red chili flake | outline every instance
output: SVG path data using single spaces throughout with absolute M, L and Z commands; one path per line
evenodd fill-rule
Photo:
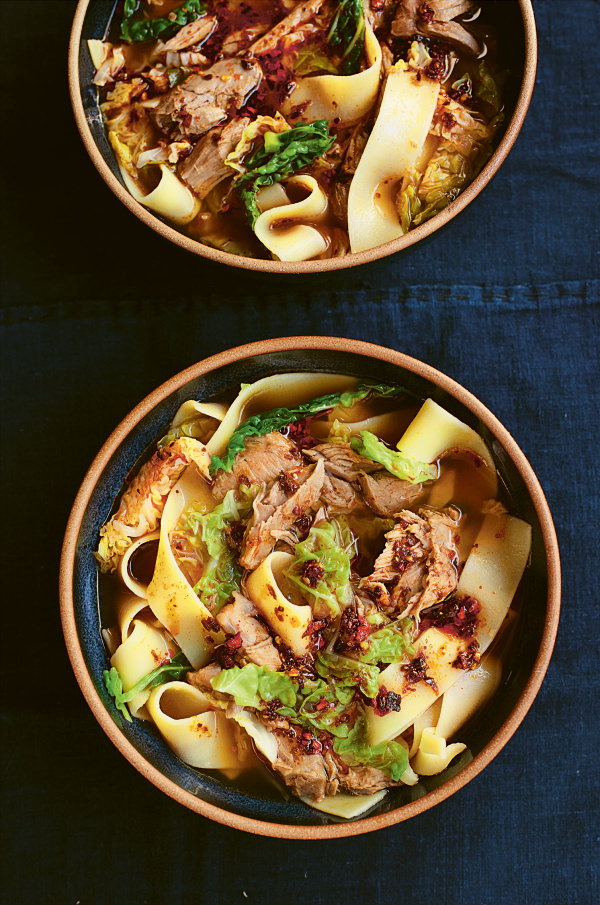
M 443 128 L 449 131 L 456 125 L 456 119 L 454 115 L 448 111 L 444 111 L 441 115 L 440 118 Z
M 291 111 L 289 115 L 289 119 L 297 119 L 304 114 L 306 110 L 310 105 L 311 101 L 307 100 L 294 106 Z
M 233 550 L 239 550 L 242 544 L 246 528 L 245 524 L 241 521 L 235 521 L 228 524 L 225 529 L 226 541 L 229 548 Z
M 239 478 L 239 483 L 243 485 L 248 487 L 251 486 L 251 482 L 247 476 L 242 474 Z
M 410 663 L 403 666 L 401 668 L 406 678 L 407 683 L 410 687 L 420 681 L 423 681 L 430 686 L 435 693 L 438 694 L 438 687 L 433 677 L 427 675 L 427 661 L 425 656 L 419 655 L 413 659 Z
M 240 648 L 242 644 L 242 640 L 241 633 L 239 632 L 233 636 L 226 640 L 226 644 L 230 650 L 235 650 Z
M 325 697 L 321 697 L 315 709 L 320 712 L 331 708 L 331 703 L 326 700 Z
M 401 711 L 401 695 L 388 691 L 385 686 L 381 686 L 380 690 L 376 698 L 370 699 L 370 702 L 374 709 L 375 714 L 379 716 L 383 716 L 393 711 Z
M 210 632 L 215 632 L 215 633 L 220 631 L 220 626 L 216 619 L 210 616 L 202 619 L 202 625 Z
M 397 572 L 402 573 L 411 565 L 424 558 L 425 554 L 418 541 L 413 535 L 407 534 L 394 542 L 392 564 L 393 569 Z
M 294 522 L 294 526 L 303 537 L 305 537 L 308 535 L 310 528 L 312 524 L 312 520 L 310 516 L 306 515 L 302 515 Z
M 371 627 L 367 620 L 363 615 L 359 615 L 355 605 L 351 605 L 346 608 L 343 613 L 340 622 L 338 638 L 335 643 L 334 648 L 336 652 L 362 650 L 362 645 L 366 640 L 371 632 Z
M 464 597 L 453 597 L 442 603 L 421 611 L 420 618 L 420 628 L 422 632 L 430 627 L 434 627 L 451 636 L 465 638 L 472 637 L 477 627 L 479 614 L 481 610 L 481 604 L 474 597 L 466 596 Z
M 456 669 L 471 670 L 477 667 L 480 661 L 479 644 L 475 639 L 465 651 L 461 652 L 452 663 L 452 667 Z
M 310 433 L 310 425 L 314 416 L 310 416 L 293 423 L 279 431 L 288 439 L 296 445 L 299 450 L 311 448 L 318 445 L 319 441 L 313 438 Z
M 319 583 L 324 577 L 325 571 L 322 565 L 316 560 L 309 560 L 302 565 L 302 582 L 312 589 L 316 588 Z
M 424 71 L 425 74 L 428 78 L 442 82 L 445 77 L 447 68 L 445 59 L 439 58 L 433 58 Z
M 320 620 L 311 620 L 302 636 L 310 638 L 309 646 L 311 651 L 319 651 L 325 644 L 325 640 L 322 633 L 328 627 L 328 620 L 324 619 Z
M 428 24 L 434 21 L 435 15 L 433 10 L 426 1 L 419 8 L 418 12 L 420 17 L 424 22 Z
M 288 497 L 292 495 L 298 490 L 298 484 L 293 473 L 285 472 L 278 477 L 279 485 Z

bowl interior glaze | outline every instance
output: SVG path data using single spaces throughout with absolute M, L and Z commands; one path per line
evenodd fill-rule
M 117 0 L 79 0 L 72 29 L 69 53 L 69 79 L 71 98 L 77 124 L 86 149 L 98 171 L 112 191 L 141 221 L 167 239 L 191 252 L 216 262 L 254 271 L 278 273 L 313 273 L 347 268 L 373 261 L 408 248 L 445 226 L 483 190 L 507 156 L 518 135 L 527 111 L 534 85 L 537 59 L 537 44 L 535 22 L 531 0 L 483 0 L 484 17 L 497 31 L 501 67 L 510 73 L 505 86 L 504 122 L 501 127 L 495 152 L 475 180 L 455 201 L 429 221 L 396 240 L 366 251 L 331 259 L 299 262 L 284 262 L 241 257 L 206 246 L 186 236 L 134 200 L 125 187 L 112 150 L 105 133 L 98 104 L 97 92 L 92 82 L 95 72 L 87 46 L 88 39 L 103 39 Z
M 442 800 L 478 773 L 501 748 L 525 715 L 543 678 L 551 652 L 558 619 L 559 595 L 559 560 L 553 526 L 543 494 L 528 463 L 508 433 L 470 393 L 431 368 L 401 354 L 355 341 L 308 337 L 257 343 L 216 356 L 174 377 L 141 403 L 109 438 L 87 474 L 71 514 L 61 563 L 61 607 L 69 654 L 82 689 L 99 722 L 127 758 L 154 783 L 187 806 L 224 823 L 264 834 L 309 838 L 362 832 L 402 820 Z M 265 376 L 290 371 L 323 371 L 400 384 L 420 398 L 429 396 L 480 433 L 492 451 L 503 483 L 519 515 L 533 526 L 532 562 L 526 576 L 517 640 L 511 646 L 499 688 L 492 701 L 460 734 L 468 749 L 441 775 L 421 778 L 417 786 L 391 790 L 381 804 L 365 818 L 349 822 L 324 815 L 293 799 L 284 801 L 276 790 L 261 789 L 260 794 L 240 789 L 217 773 L 195 771 L 177 759 L 148 724 L 138 721 L 117 725 L 115 708 L 104 687 L 101 674 L 109 663 L 100 633 L 97 570 L 93 555 L 101 528 L 126 477 L 150 444 L 161 436 L 180 404 L 188 398 L 206 399 L 243 382 L 253 382 Z

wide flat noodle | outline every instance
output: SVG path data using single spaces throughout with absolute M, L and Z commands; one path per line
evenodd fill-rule
M 296 203 L 290 203 L 286 194 L 286 202 L 264 211 L 259 217 L 254 227 L 256 236 L 277 259 L 284 261 L 305 261 L 323 253 L 327 248 L 327 241 L 319 230 L 307 222 L 319 224 L 326 216 L 328 202 L 325 194 L 315 179 L 308 175 L 298 175 L 285 180 L 287 185 L 300 186 L 309 192 L 307 197 Z
M 148 604 L 157 618 L 168 629 L 196 670 L 208 663 L 216 646 L 224 641 L 223 631 L 215 632 L 204 624 L 211 616 L 210 611 L 200 600 L 178 566 L 171 547 L 169 534 L 175 529 L 183 510 L 190 503 L 178 483 L 169 494 L 162 516 L 159 545 L 154 576 L 147 590 Z
M 459 653 L 467 649 L 472 640 L 478 641 L 480 655 L 485 652 L 502 624 L 509 608 L 528 561 L 531 542 L 531 527 L 520 519 L 504 514 L 489 513 L 485 518 L 472 551 L 467 560 L 457 588 L 457 596 L 473 596 L 481 603 L 482 609 L 475 634 L 471 638 L 459 639 L 448 636 L 434 628 L 426 629 L 415 643 L 416 656 L 423 655 L 427 663 L 427 674 L 435 680 L 438 694 L 425 682 L 418 682 L 412 691 L 405 688 L 405 677 L 400 664 L 392 664 L 380 673 L 379 684 L 396 693 L 402 694 L 401 710 L 377 717 L 372 708 L 366 707 L 372 745 L 393 738 L 403 732 L 449 688 L 463 675 L 463 671 L 452 666 Z
M 158 540 L 160 536 L 160 530 L 156 530 L 145 536 L 137 540 L 123 555 L 118 566 L 118 572 L 121 579 L 127 588 L 136 596 L 145 600 L 147 586 L 133 577 L 129 569 L 129 563 L 132 556 L 145 544 L 154 542 Z
M 210 703 L 202 692 L 185 682 L 174 681 L 158 686 L 149 696 L 147 709 L 157 727 L 175 754 L 192 767 L 207 769 L 226 769 L 240 766 L 235 738 L 232 725 L 223 713 L 209 709 Z
M 204 443 L 212 436 L 224 418 L 227 411 L 227 406 L 221 403 L 206 403 L 193 400 L 187 400 L 179 407 L 171 424 L 171 431 L 185 425 L 185 434 L 199 440 Z
M 494 462 L 490 452 L 480 435 L 429 398 L 424 403 L 398 443 L 398 450 L 423 462 L 432 463 L 449 450 L 463 450 L 472 452 L 484 461 L 491 471 L 495 472 Z
M 213 456 L 222 456 L 235 429 L 248 417 L 247 413 L 250 407 L 254 411 L 264 412 L 282 405 L 289 406 L 304 402 L 314 397 L 329 393 L 337 393 L 353 389 L 358 382 L 343 375 L 320 373 L 286 373 L 269 376 L 245 386 L 231 404 L 223 421 L 216 432 L 206 445 L 208 453 Z
M 422 76 L 418 81 L 416 73 L 410 70 L 394 69 L 388 75 L 380 110 L 350 187 L 348 206 L 348 223 L 351 251 L 360 252 L 380 245 L 404 235 L 395 203 L 395 198 L 407 170 L 415 165 L 422 151 L 436 107 L 440 87 L 438 82 Z
M 320 803 L 305 797 L 301 797 L 302 801 L 309 806 L 320 811 L 331 815 L 348 819 L 354 818 L 365 813 L 381 801 L 386 796 L 386 790 L 382 790 L 369 795 L 353 795 L 346 793 L 338 793 L 334 796 L 323 799 Z
M 127 189 L 137 202 L 157 213 L 180 225 L 184 225 L 192 221 L 196 216 L 200 208 L 200 203 L 196 196 L 180 181 L 170 169 L 163 164 L 160 164 L 161 178 L 159 183 L 153 191 L 147 194 L 142 193 L 121 164 L 118 165 Z
M 294 560 L 294 554 L 282 552 L 273 552 L 247 577 L 246 586 L 248 595 L 269 624 L 271 628 L 297 656 L 302 656 L 308 652 L 309 639 L 306 635 L 308 625 L 312 618 L 312 609 L 309 605 L 299 606 L 292 603 L 283 595 L 278 582 L 282 572 L 290 566 Z
M 313 122 L 317 120 L 326 119 L 330 122 L 335 120 L 345 125 L 356 123 L 369 113 L 377 98 L 382 61 L 381 48 L 369 22 L 365 19 L 365 49 L 368 68 L 356 74 L 347 76 L 325 75 L 299 78 L 297 86 L 281 108 L 282 114 L 287 115 L 295 108 L 306 103 L 309 104 L 295 121 Z
M 110 662 L 118 671 L 123 684 L 123 691 L 128 692 L 145 676 L 151 672 L 169 656 L 169 645 L 164 633 L 150 626 L 141 620 L 132 621 L 132 629 L 121 645 L 117 649 L 111 658 Z M 148 689 L 136 695 L 127 705 L 133 717 L 146 718 L 140 710 L 146 703 L 150 693 Z
M 480 666 L 473 670 L 464 672 L 457 682 L 446 691 L 441 700 L 441 709 L 435 727 L 436 734 L 448 738 L 453 737 L 456 733 L 492 696 L 499 686 L 502 672 L 501 663 L 498 659 L 490 654 Z

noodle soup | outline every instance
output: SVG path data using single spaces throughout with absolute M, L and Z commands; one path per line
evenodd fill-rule
M 126 187 L 135 199 L 199 242 L 236 255 L 285 261 L 320 260 L 375 248 L 428 221 L 457 198 L 490 158 L 503 117 L 502 85 L 507 72 L 499 66 L 495 32 L 487 23 L 486 5 L 464 0 L 408 1 L 363 5 L 361 0 L 334 0 L 226 2 L 207 6 L 196 0 L 181 3 L 128 0 L 122 13 L 114 16 L 104 41 L 89 41 L 104 123 Z
M 362 381 L 340 375 L 280 374 L 243 386 L 237 395 L 210 402 L 186 401 L 115 505 L 115 512 L 102 529 L 97 557 L 101 571 L 103 634 L 111 662 L 103 678 L 122 718 L 150 721 L 181 760 L 199 770 L 217 770 L 239 784 L 270 777 L 309 805 L 339 818 L 353 818 L 377 805 L 391 788 L 415 785 L 421 776 L 441 774 L 465 749 L 460 729 L 495 692 L 501 673 L 499 630 L 513 623 L 511 606 L 529 558 L 531 529 L 502 497 L 492 456 L 480 436 L 430 399 L 417 400 L 399 387 Z

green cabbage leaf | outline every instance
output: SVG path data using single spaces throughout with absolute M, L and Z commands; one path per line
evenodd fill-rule
M 214 690 L 231 695 L 239 706 L 251 707 L 261 711 L 264 707 L 264 703 L 278 699 L 284 706 L 293 707 L 296 703 L 296 696 L 297 687 L 285 673 L 272 671 L 266 667 L 253 664 L 248 664 L 243 667 L 235 666 L 222 672 L 211 680 Z
M 392 741 L 382 742 L 374 746 L 369 745 L 369 736 L 368 725 L 365 713 L 362 709 L 355 722 L 353 727 L 345 738 L 335 738 L 333 744 L 334 750 L 348 766 L 366 766 L 381 770 L 389 776 L 395 782 L 399 781 L 408 766 L 408 751 L 404 746 L 397 742 Z
M 353 593 L 350 583 L 350 571 L 351 559 L 355 554 L 355 539 L 344 518 L 323 520 L 311 528 L 306 539 L 295 545 L 294 552 L 295 560 L 284 574 L 293 586 L 300 590 L 303 596 L 310 601 L 315 616 L 319 618 L 338 614 L 342 608 L 350 604 L 353 599 Z M 323 577 L 311 588 L 302 579 L 304 566 L 310 562 L 318 562 L 324 570 Z
M 387 664 L 401 662 L 407 655 L 414 656 L 414 649 L 412 645 L 415 632 L 415 623 L 413 617 L 409 617 L 391 623 L 370 634 L 367 639 L 368 649 L 356 655 L 360 662 L 374 664 L 383 663 Z
M 391 450 L 370 431 L 360 431 L 361 439 L 353 437 L 350 442 L 351 447 L 361 455 L 383 465 L 385 469 L 400 479 L 416 484 L 437 479 L 438 473 L 438 465 L 423 463 L 398 451 Z
M 136 16 L 140 6 L 139 0 L 125 0 L 123 18 L 121 26 L 121 38 L 128 43 L 149 41 L 159 37 L 164 40 L 168 39 L 182 27 L 196 20 L 206 13 L 206 6 L 199 0 L 187 0 L 167 17 L 163 18 L 148 18 Z
M 257 193 L 260 188 L 272 185 L 292 175 L 327 152 L 335 140 L 329 134 L 329 124 L 327 120 L 319 120 L 309 124 L 303 123 L 281 132 L 268 131 L 264 133 L 262 144 L 243 162 L 246 172 L 235 180 L 235 188 L 248 213 L 250 223 L 253 229 L 261 213 L 257 204 Z
M 364 9 L 362 0 L 340 0 L 332 19 L 327 38 L 328 46 L 341 57 L 341 72 L 344 76 L 359 73 L 365 46 L 365 20 Z
M 227 530 L 232 523 L 249 517 L 252 510 L 252 502 L 256 492 L 256 487 L 248 488 L 241 484 L 238 492 L 241 498 L 236 500 L 233 489 L 229 491 L 221 503 L 209 512 L 197 504 L 191 506 L 184 512 L 178 531 L 200 552 L 203 563 L 203 574 L 194 587 L 195 592 L 203 603 L 215 613 L 220 609 L 236 590 L 240 590 L 243 570 L 239 564 L 234 551 L 228 544 Z

